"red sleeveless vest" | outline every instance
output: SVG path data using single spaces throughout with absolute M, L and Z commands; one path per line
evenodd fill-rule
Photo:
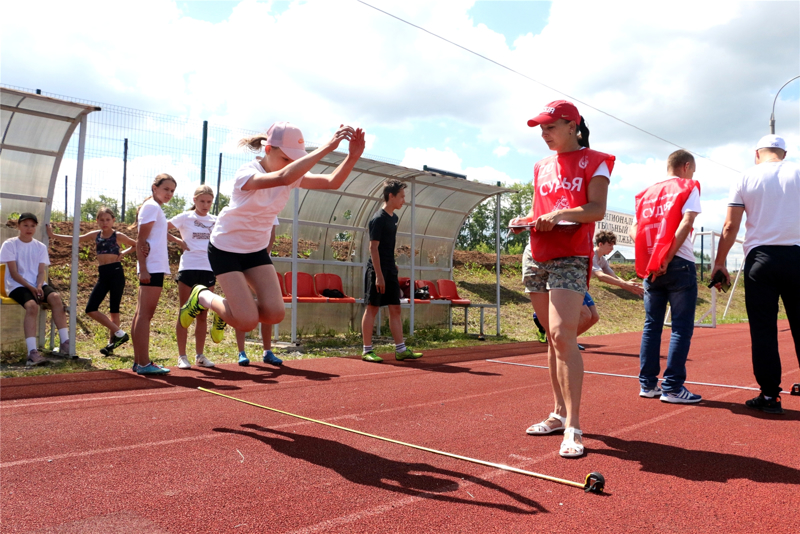
M 635 244 L 635 266 L 637 275 L 644 279 L 651 273 L 659 269 L 675 238 L 675 234 L 682 219 L 682 208 L 695 187 L 700 190 L 699 181 L 679 178 L 674 178 L 653 185 L 641 192 L 635 197 L 637 229 Z
M 556 210 L 582 206 L 588 202 L 588 186 L 593 174 L 600 164 L 606 162 L 610 173 L 613 169 L 615 156 L 588 149 L 583 149 L 554 155 L 537 162 L 534 168 L 534 195 L 533 210 L 534 220 L 541 216 Z M 589 257 L 590 261 L 590 273 L 593 254 L 592 241 L 595 227 L 594 223 L 585 223 L 580 225 L 558 226 L 548 232 L 531 231 L 530 239 L 532 256 L 537 261 L 545 261 L 557 258 L 573 256 Z

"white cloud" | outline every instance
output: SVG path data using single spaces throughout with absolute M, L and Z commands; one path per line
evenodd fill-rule
M 506 183 L 519 181 L 513 179 L 507 174 L 490 166 L 462 168 L 462 158 L 448 147 L 444 151 L 433 148 L 408 148 L 400 165 L 411 168 L 422 169 L 424 165 L 438 169 L 466 175 L 468 180 L 474 180 L 495 185 L 497 181 Z
M 504 146 L 499 146 L 493 150 L 493 152 L 496 156 L 501 157 L 505 156 L 509 153 L 510 149 L 510 147 Z

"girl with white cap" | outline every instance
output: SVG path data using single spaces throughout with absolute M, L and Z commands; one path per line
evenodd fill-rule
M 242 166 L 236 173 L 230 204 L 221 212 L 211 235 L 208 256 L 213 271 L 226 296 L 222 298 L 201 285 L 195 285 L 187 302 L 181 309 L 179 319 L 184 328 L 188 327 L 196 316 L 208 308 L 213 311 L 212 340 L 220 341 L 226 323 L 241 331 L 252 331 L 258 323 L 277 324 L 283 319 L 285 311 L 277 275 L 267 250 L 275 218 L 285 206 L 293 189 L 300 187 L 308 189 L 338 189 L 349 175 L 364 150 L 365 139 L 363 130 L 341 125 L 330 141 L 310 153 L 306 153 L 303 135 L 296 126 L 286 122 L 279 122 L 272 125 L 266 133 L 240 140 L 239 145 L 259 154 L 263 149 L 263 155 Z M 334 151 L 343 140 L 349 140 L 349 155 L 330 175 L 312 174 L 308 172 L 326 155 Z
M 583 373 L 583 363 L 576 339 L 583 299 L 588 287 L 593 251 L 594 222 L 602 219 L 605 213 L 607 193 L 615 157 L 589 149 L 589 131 L 575 106 L 570 102 L 560 100 L 548 104 L 539 115 L 528 121 L 530 127 L 541 126 L 543 140 L 556 154 L 539 161 L 534 167 L 534 192 L 533 205 L 527 217 L 512 221 L 511 226 L 530 226 L 532 262 L 526 281 L 534 309 L 550 340 L 548 351 L 548 363 L 556 407 L 547 419 L 528 428 L 527 434 L 540 435 L 563 431 L 565 436 L 559 451 L 562 457 L 577 457 L 584 454 L 579 418 Z

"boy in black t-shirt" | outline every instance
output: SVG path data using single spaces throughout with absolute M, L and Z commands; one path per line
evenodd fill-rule
M 402 329 L 400 302 L 400 288 L 398 278 L 398 271 L 394 255 L 398 218 L 393 212 L 404 205 L 406 183 L 390 179 L 384 182 L 383 194 L 384 202 L 382 209 L 375 214 L 369 223 L 370 254 L 365 275 L 365 301 L 367 305 L 362 321 L 363 351 L 362 360 L 376 363 L 384 361 L 374 351 L 372 345 L 372 335 L 375 318 L 381 306 L 389 306 L 390 329 L 396 346 L 396 359 L 401 361 L 407 359 L 416 359 L 422 357 L 422 353 L 415 353 L 405 346 Z

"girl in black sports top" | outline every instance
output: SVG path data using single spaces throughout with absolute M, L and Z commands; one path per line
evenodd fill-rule
M 115 215 L 110 208 L 104 206 L 97 211 L 96 220 L 101 229 L 79 236 L 79 242 L 95 240 L 99 274 L 97 282 L 90 296 L 85 310 L 86 314 L 109 330 L 109 343 L 99 351 L 106 356 L 112 355 L 113 350 L 129 340 L 129 336 L 120 327 L 120 304 L 125 285 L 125 277 L 121 262 L 121 258 L 135 249 L 136 241 L 114 230 Z M 50 224 L 45 226 L 50 239 L 72 240 L 73 236 L 55 234 Z M 99 311 L 99 306 L 110 292 L 109 311 L 108 316 Z M 119 243 L 130 246 L 121 253 Z

